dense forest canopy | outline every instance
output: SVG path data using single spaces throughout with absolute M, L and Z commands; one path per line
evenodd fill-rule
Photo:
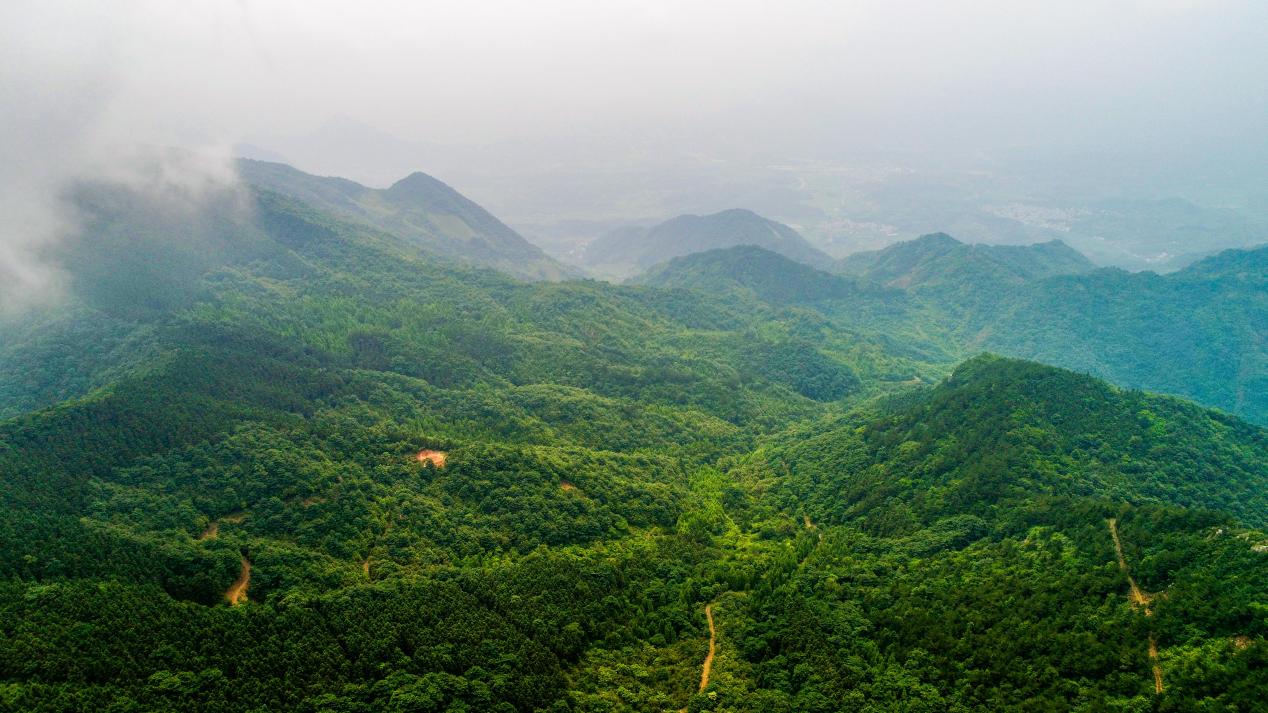
M 997 253 L 929 239 L 940 255 L 907 262 L 899 277 L 824 272 L 750 245 L 680 257 L 626 287 L 591 281 L 522 282 L 488 268 L 521 246 L 492 215 L 421 173 L 383 192 L 261 164 L 247 166 L 274 185 L 234 190 L 197 209 L 171 215 L 122 186 L 89 185 L 76 197 L 89 219 L 85 240 L 70 245 L 68 299 L 0 327 L 0 709 L 20 710 L 587 711 L 1255 711 L 1268 687 L 1268 431 L 1234 415 L 1265 421 L 1263 252 L 1226 253 L 1168 277 L 1091 270 L 1063 245 Z M 480 237 L 469 260 L 452 260 L 453 226 L 451 215 Z M 526 251 L 531 278 L 552 276 L 548 258 Z M 973 353 L 988 349 L 1076 368 Z

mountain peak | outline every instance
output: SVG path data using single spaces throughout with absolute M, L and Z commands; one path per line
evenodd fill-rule
M 344 179 L 313 176 L 286 165 L 242 160 L 238 168 L 246 182 L 296 199 L 344 218 L 373 226 L 441 256 L 496 269 L 526 279 L 555 279 L 573 272 L 556 262 L 490 213 L 441 180 L 417 170 L 383 190 L 372 189 Z
M 454 192 L 452 188 L 443 182 L 421 171 L 415 171 L 391 185 L 387 190 L 387 194 L 404 196 L 408 195 L 431 194 L 439 190 L 449 193 Z
M 648 228 L 627 228 L 604 235 L 587 247 L 585 261 L 600 272 L 619 277 L 631 276 L 672 258 L 710 250 L 746 245 L 761 247 L 807 265 L 826 268 L 832 260 L 813 246 L 793 228 L 741 208 L 734 208 L 707 215 L 683 214 Z
M 951 247 L 964 245 L 966 244 L 943 232 L 938 232 L 923 235 L 910 242 L 914 245 L 925 247 Z
M 750 210 L 742 208 L 728 208 L 706 217 L 732 217 L 752 219 L 763 220 L 768 220 Z
M 931 233 L 909 241 L 896 243 L 877 251 L 856 253 L 838 263 L 838 271 L 844 274 L 866 277 L 895 287 L 925 287 L 951 284 L 962 285 L 984 282 L 1020 282 L 1063 274 L 1076 274 L 1090 271 L 1096 267 L 1084 256 L 1060 240 L 1028 245 L 966 244 L 944 233 Z

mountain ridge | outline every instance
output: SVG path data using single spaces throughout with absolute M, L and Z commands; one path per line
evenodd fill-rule
M 809 265 L 828 266 L 832 260 L 812 245 L 792 228 L 744 209 L 730 209 L 707 215 L 681 215 L 650 227 L 627 227 L 601 237 L 587 246 L 582 257 L 583 263 L 597 272 L 622 277 L 630 277 L 668 259 L 706 250 L 751 244 L 768 249 Z
M 880 250 L 850 255 L 835 263 L 834 270 L 843 274 L 868 278 L 894 287 L 917 288 L 941 287 L 962 280 L 989 280 L 1003 284 L 1016 284 L 1062 274 L 1076 274 L 1095 270 L 1095 265 L 1083 255 L 1060 240 L 1024 245 L 1002 245 L 966 244 L 944 233 L 934 233 L 886 247 Z
M 347 179 L 311 175 L 287 165 L 239 158 L 236 165 L 244 182 L 292 197 L 346 219 L 360 222 L 414 241 L 436 254 L 499 270 L 523 279 L 555 280 L 579 276 L 579 272 L 557 262 L 486 210 L 440 180 L 421 172 L 415 172 L 399 180 L 387 189 L 373 189 Z

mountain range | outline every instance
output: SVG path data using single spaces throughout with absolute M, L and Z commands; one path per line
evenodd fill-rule
M 923 236 L 915 240 L 897 243 L 877 251 L 855 253 L 839 261 L 833 268 L 833 272 L 864 277 L 890 286 L 906 288 L 939 286 L 971 279 L 988 279 L 999 284 L 1020 284 L 1031 280 L 1057 275 L 1090 272 L 1096 267 L 1091 261 L 1059 240 L 1029 245 L 967 245 L 944 233 Z
M 19 710 L 465 710 L 522 711 L 1255 710 L 1268 684 L 1268 520 L 1268 405 L 1265 401 L 1266 249 L 1223 252 L 1168 276 L 1094 268 L 1063 244 L 988 249 L 936 235 L 836 264 L 811 252 L 796 260 L 741 237 L 680 256 L 660 232 L 604 265 L 650 268 L 628 285 L 544 278 L 568 275 L 481 208 L 420 173 L 383 192 L 270 164 L 242 163 L 245 182 L 178 211 L 126 185 L 83 186 L 76 199 L 85 216 L 83 233 L 63 245 L 66 299 L 0 325 L 0 708 Z M 718 220 L 763 227 L 787 249 L 798 243 L 751 213 Z
M 774 305 L 810 306 L 840 329 L 864 329 L 900 336 L 909 347 L 918 348 L 932 361 L 962 359 L 986 349 L 1099 375 L 1121 385 L 1182 395 L 1262 423 L 1268 423 L 1268 350 L 1264 326 L 1268 324 L 1268 248 L 1226 251 L 1167 276 L 1093 268 L 1065 246 L 1050 243 L 1027 247 L 969 246 L 936 234 L 841 263 L 850 278 L 820 271 L 757 248 L 711 251 L 673 260 L 646 273 L 640 280 L 652 285 L 683 288 L 712 293 L 740 293 Z

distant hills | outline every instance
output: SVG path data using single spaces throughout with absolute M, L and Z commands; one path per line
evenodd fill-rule
M 988 350 L 1087 372 L 1126 386 L 1182 395 L 1265 424 L 1268 414 L 1268 248 L 1226 251 L 1173 274 L 1131 273 L 1115 268 L 1094 269 L 1076 252 L 1059 242 L 1020 247 L 966 245 L 944 235 L 932 235 L 842 262 L 853 278 L 826 273 L 758 248 L 700 253 L 659 266 L 638 279 L 647 284 L 739 293 L 776 305 L 799 305 L 815 309 L 839 328 L 880 331 L 929 356 L 941 351 L 960 359 Z
M 446 184 L 421 172 L 415 172 L 383 190 L 370 188 L 343 178 L 313 176 L 285 164 L 239 159 L 237 164 L 240 175 L 249 184 L 285 195 L 343 219 L 356 221 L 399 235 L 436 254 L 480 266 L 493 268 L 524 279 L 551 280 L 579 276 L 579 272 L 554 260 L 487 211 Z
M 1268 281 L 1268 245 L 1256 248 L 1246 249 L 1229 249 L 1196 262 L 1175 274 L 1178 279 L 1190 279 L 1229 278 L 1262 284 Z
M 1268 535 L 1250 528 L 1268 525 L 1268 432 L 1237 417 L 1124 386 L 1174 391 L 1264 420 L 1265 250 L 1224 252 L 1171 276 L 1086 269 L 1059 244 L 998 251 L 935 236 L 893 250 L 847 276 L 822 270 L 756 245 L 731 245 L 668 259 L 629 285 L 519 280 L 485 267 L 518 254 L 497 221 L 430 177 L 415 175 L 383 192 L 259 164 L 276 186 L 233 187 L 181 210 L 126 186 L 90 186 L 78 198 L 86 231 L 63 245 L 68 297 L 0 330 L 0 708 L 25 711 L 114 710 L 838 711 L 1255 710 L 1268 686 Z M 1031 354 L 1117 379 L 1117 384 L 1039 363 L 975 353 Z
M 858 299 L 866 295 L 902 295 L 901 291 L 822 271 L 755 245 L 742 245 L 696 253 L 676 258 L 651 268 L 644 274 L 631 279 L 631 283 L 666 288 L 678 288 L 720 292 L 738 288 L 749 291 L 759 299 L 776 304 L 813 303 L 836 300 Z
M 1059 240 L 1029 245 L 1001 245 L 965 244 L 942 232 L 888 246 L 880 250 L 853 254 L 839 261 L 833 269 L 843 274 L 863 277 L 895 287 L 921 287 L 945 284 L 967 278 L 992 280 L 1001 283 L 1014 284 L 1055 275 L 1085 273 L 1097 267 L 1083 255 Z
M 813 246 L 791 227 L 742 209 L 732 209 L 709 215 L 682 215 L 651 227 L 632 227 L 620 229 L 601 237 L 586 247 L 581 261 L 598 275 L 619 278 L 629 277 L 669 259 L 707 250 L 745 245 L 755 245 L 808 265 L 825 268 L 831 265 L 831 258 Z

